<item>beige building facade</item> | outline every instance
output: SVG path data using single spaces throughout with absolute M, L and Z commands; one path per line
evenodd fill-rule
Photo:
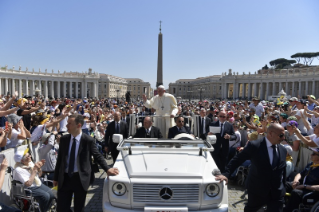
M 149 82 L 145 82 L 142 80 L 138 78 L 125 78 L 128 84 L 128 90 L 130 91 L 131 97 L 131 98 L 138 99 L 142 99 L 142 95 L 144 94 L 149 98 L 153 96 L 153 89 L 151 89 L 151 86 Z
M 255 72 L 254 74 L 248 73 L 239 74 L 234 72 L 230 69 L 227 73 L 222 73 L 222 75 L 218 75 L 193 79 L 189 79 L 185 80 L 181 79 L 169 84 L 169 92 L 176 97 L 180 97 L 183 99 L 200 99 L 200 94 L 202 95 L 202 99 L 213 99 L 217 98 L 224 99 L 250 99 L 254 96 L 257 96 L 262 99 L 267 99 L 271 96 L 275 96 L 283 89 L 289 96 L 298 96 L 302 97 L 311 94 L 315 96 L 319 96 L 319 66 L 311 66 L 313 67 L 295 68 L 291 69 L 273 70 L 272 69 Z
M 20 66 L 16 71 L 14 67 L 10 69 L 6 66 L 1 68 L 0 69 L 0 94 L 11 94 L 18 90 L 19 97 L 29 95 L 31 96 L 37 94 L 43 95 L 47 98 L 73 97 L 80 98 L 88 97 L 89 98 L 95 97 L 102 98 L 115 98 L 124 99 L 125 95 L 128 90 L 132 91 L 131 96 L 132 98 L 142 97 L 143 91 L 146 91 L 146 94 L 151 97 L 153 91 L 149 83 L 137 78 L 127 79 L 106 74 L 94 73 L 91 68 L 86 72 L 60 72 L 56 73 L 53 71 L 46 71 L 36 70 L 29 71 L 27 67 L 26 70 L 22 71 Z
M 214 99 L 221 98 L 222 93 L 221 90 L 221 75 L 212 75 L 214 76 L 202 77 L 194 79 L 182 79 L 178 80 L 174 83 L 170 83 L 169 86 L 169 93 L 175 96 L 175 97 L 179 97 L 183 99 Z

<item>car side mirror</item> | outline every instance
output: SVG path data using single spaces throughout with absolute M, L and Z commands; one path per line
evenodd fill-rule
M 208 135 L 207 137 L 207 141 L 212 145 L 214 145 L 216 142 L 216 136 L 214 135 Z
M 119 134 L 113 134 L 113 135 L 112 139 L 114 143 L 120 143 L 123 139 L 123 135 Z

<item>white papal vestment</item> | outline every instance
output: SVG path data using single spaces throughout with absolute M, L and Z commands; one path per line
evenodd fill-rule
M 154 119 L 154 125 L 160 129 L 163 135 L 163 137 L 167 138 L 169 128 L 174 126 L 175 125 L 174 118 L 170 118 L 170 115 L 176 115 L 178 111 L 177 104 L 175 97 L 173 95 L 166 93 L 165 92 L 161 98 L 158 94 L 145 102 L 144 105 L 148 108 L 152 108 L 156 109 L 156 115 Z M 160 116 L 164 116 L 165 117 L 160 117 Z

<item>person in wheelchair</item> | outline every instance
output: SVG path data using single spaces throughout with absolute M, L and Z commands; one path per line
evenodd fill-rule
M 304 195 L 310 192 L 317 191 L 319 191 L 319 148 L 312 148 L 313 151 L 311 155 L 311 160 L 312 162 L 308 164 L 304 170 L 296 175 L 293 181 L 294 182 L 287 182 L 286 185 L 286 192 L 291 193 L 291 196 L 286 207 L 284 208 L 284 212 L 293 211 L 294 209 L 298 209 L 299 205 L 301 202 Z
M 39 178 L 42 174 L 41 167 L 44 165 L 45 161 L 44 159 L 34 164 L 31 159 L 31 154 L 27 153 L 28 149 L 23 152 L 21 151 L 17 151 L 14 156 L 15 163 L 15 169 L 13 173 L 13 179 L 20 182 L 28 189 L 32 190 L 32 195 L 39 203 L 42 212 L 46 212 L 50 208 L 52 200 L 56 198 L 55 197 L 50 188 L 43 184 Z

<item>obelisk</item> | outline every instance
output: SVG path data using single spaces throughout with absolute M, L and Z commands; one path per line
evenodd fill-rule
M 163 62 L 162 55 L 163 57 L 162 46 L 162 36 L 163 38 L 161 31 L 161 20 L 160 23 L 160 31 L 158 37 L 158 53 L 157 70 L 157 76 L 156 89 L 159 85 L 163 85 Z

